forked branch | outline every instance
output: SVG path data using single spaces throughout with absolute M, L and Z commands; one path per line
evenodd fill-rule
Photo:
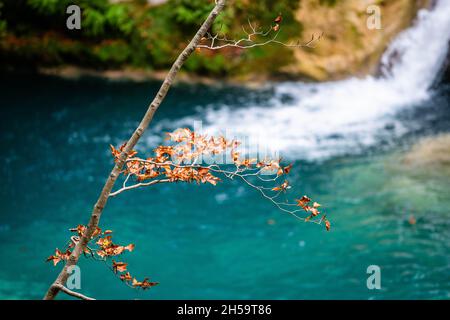
M 220 34 L 220 30 L 217 34 L 206 33 L 205 37 L 202 38 L 202 42 L 195 48 L 202 49 L 217 50 L 232 47 L 230 48 L 248 49 L 267 45 L 272 43 L 291 48 L 298 48 L 302 47 L 315 48 L 315 44 L 323 38 L 323 33 L 318 36 L 312 34 L 311 39 L 303 43 L 299 40 L 294 42 L 283 42 L 278 40 L 277 38 L 281 30 L 281 26 L 280 26 L 282 19 L 280 14 L 275 20 L 275 24 L 264 30 L 263 29 L 253 25 L 248 18 L 248 23 L 249 31 L 242 25 L 242 29 L 245 34 L 245 36 L 239 39 L 233 39 L 229 38 L 224 34 Z

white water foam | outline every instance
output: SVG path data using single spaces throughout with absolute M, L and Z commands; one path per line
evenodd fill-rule
M 368 77 L 361 79 L 352 78 L 345 80 L 318 84 L 292 83 L 275 84 L 275 97 L 265 106 L 259 105 L 238 108 L 224 105 L 211 107 L 201 111 L 200 116 L 181 119 L 177 124 L 192 125 L 193 118 L 204 120 L 203 131 L 217 134 L 226 130 L 250 137 L 278 149 L 282 155 L 292 158 L 313 160 L 324 159 L 341 154 L 355 153 L 369 146 L 373 146 L 383 137 L 399 137 L 407 131 L 395 117 L 400 111 L 413 106 L 430 97 L 430 88 L 446 57 L 450 35 L 450 0 L 439 0 L 432 10 L 421 10 L 414 25 L 400 34 L 390 45 L 383 57 L 381 63 L 383 74 L 380 78 Z M 286 95 L 293 98 L 288 104 L 281 102 Z

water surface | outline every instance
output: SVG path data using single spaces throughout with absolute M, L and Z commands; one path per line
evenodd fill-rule
M 81 259 L 82 293 L 102 299 L 342 299 L 434 299 L 450 297 L 449 178 L 430 167 L 415 173 L 405 168 L 401 161 L 403 155 L 419 138 L 450 131 L 449 87 L 443 83 L 428 99 L 396 114 L 392 120 L 409 129 L 399 136 L 395 135 L 353 152 L 351 147 L 341 154 L 309 160 L 286 154 L 295 164 L 291 179 L 294 194 L 307 194 L 324 204 L 332 223 L 332 231 L 327 233 L 321 226 L 301 223 L 279 212 L 256 192 L 236 182 L 224 182 L 217 186 L 161 185 L 150 189 L 136 190 L 111 200 L 105 210 L 100 226 L 114 230 L 118 243 L 136 243 L 136 251 L 125 257 L 133 274 L 139 277 L 149 276 L 161 285 L 143 293 L 124 286 L 102 263 Z M 56 247 L 63 247 L 70 234 L 68 228 L 87 221 L 91 208 L 112 165 L 108 145 L 121 143 L 132 131 L 157 87 L 156 83 L 118 83 L 89 79 L 71 81 L 48 77 L 8 77 L 1 80 L 2 111 L 1 122 L 0 249 L 0 299 L 40 298 L 61 268 L 44 262 Z M 235 88 L 213 88 L 201 86 L 179 86 L 172 90 L 138 149 L 143 151 L 154 146 L 162 132 L 191 119 L 202 119 L 203 111 L 215 106 L 240 106 L 263 104 L 277 94 L 275 89 L 258 91 Z M 374 263 L 382 269 L 382 290 L 368 291 L 366 268 Z M 418 220 L 414 226 L 407 222 L 411 214 Z M 277 223 L 268 224 L 270 218 Z
M 448 161 L 436 166 L 410 167 L 403 158 L 420 138 L 450 132 L 450 84 L 436 82 L 448 51 L 450 36 L 450 1 L 439 0 L 433 9 L 420 11 L 416 23 L 397 37 L 382 57 L 380 76 L 317 84 L 283 83 L 256 90 L 232 87 L 178 86 L 171 91 L 137 148 L 144 153 L 160 143 L 164 132 L 182 126 L 192 127 L 199 119 L 205 131 L 216 135 L 228 130 L 278 150 L 285 159 L 294 162 L 290 180 L 295 196 L 306 194 L 323 204 L 332 225 L 332 231 L 327 233 L 322 226 L 302 223 L 278 211 L 255 191 L 235 182 L 196 186 L 182 184 L 162 185 L 125 194 L 108 202 L 100 227 L 114 230 L 117 243 L 136 243 L 136 251 L 126 257 L 131 273 L 141 279 L 147 275 L 161 284 L 147 292 L 133 290 L 122 284 L 102 263 L 81 259 L 83 293 L 101 299 L 433 299 L 450 298 L 449 179 Z M 0 252 L 0 299 L 40 298 L 61 269 L 44 262 L 56 247 L 63 247 L 70 235 L 67 229 L 87 222 L 90 211 L 112 166 L 109 144 L 120 145 L 129 137 L 159 86 L 155 83 L 110 82 L 91 79 L 71 81 L 48 77 L 2 75 L 0 82 L 1 117 Z M 366 269 L 370 264 L 381 267 L 381 290 L 368 290 Z

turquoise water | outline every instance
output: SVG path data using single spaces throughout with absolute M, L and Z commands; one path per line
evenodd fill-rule
M 129 263 L 129 270 L 139 278 L 147 276 L 161 284 L 144 293 L 124 286 L 102 263 L 81 259 L 82 293 L 101 299 L 430 299 L 450 298 L 449 176 L 432 168 L 408 169 L 402 162 L 403 155 L 418 138 L 450 131 L 449 88 L 442 84 L 433 98 L 396 116 L 408 129 L 408 133 L 394 139 L 383 139 L 360 152 L 309 161 L 297 159 L 292 174 L 293 194 L 307 194 L 324 205 L 332 222 L 332 232 L 312 224 L 304 224 L 278 211 L 255 191 L 235 182 L 225 182 L 216 186 L 164 185 L 123 194 L 109 202 L 101 221 L 101 227 L 114 230 L 117 243 L 136 243 L 136 251 L 124 257 Z M 112 165 L 108 147 L 110 143 L 118 145 L 128 136 L 140 118 L 149 99 L 157 89 L 157 83 L 115 83 L 97 80 L 70 81 L 47 77 L 4 77 L 0 86 L 2 110 L 1 122 L 0 249 L 0 299 L 40 299 L 61 268 L 44 262 L 56 247 L 62 247 L 70 235 L 68 228 L 87 222 L 91 208 Z M 173 89 L 151 125 L 156 129 L 147 133 L 138 149 L 143 150 L 157 143 L 155 134 L 171 128 L 175 121 L 194 113 L 201 116 L 203 108 L 211 104 L 235 105 L 267 101 L 273 94 L 272 89 L 256 90 L 183 85 Z M 368 265 L 380 265 L 382 290 L 368 290 L 366 286 Z M 407 223 L 411 214 L 418 222 L 414 225 Z M 276 224 L 267 224 L 272 218 Z

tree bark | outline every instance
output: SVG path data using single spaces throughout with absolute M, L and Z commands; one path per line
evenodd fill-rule
M 128 152 L 132 150 L 139 140 L 149 125 L 153 118 L 154 114 L 164 99 L 181 67 L 196 48 L 201 39 L 212 25 L 215 19 L 224 8 L 226 0 L 216 0 L 216 5 L 188 45 L 180 54 L 172 66 L 159 90 L 147 110 L 139 125 L 127 142 L 115 165 L 106 181 L 97 201 L 94 206 L 86 230 L 80 240 L 74 248 L 64 267 L 54 282 L 49 288 L 43 299 L 50 300 L 54 299 L 66 282 L 68 278 L 68 267 L 76 265 L 81 254 L 86 247 L 93 233 L 98 225 L 104 208 L 108 200 L 111 191 L 124 165 Z

